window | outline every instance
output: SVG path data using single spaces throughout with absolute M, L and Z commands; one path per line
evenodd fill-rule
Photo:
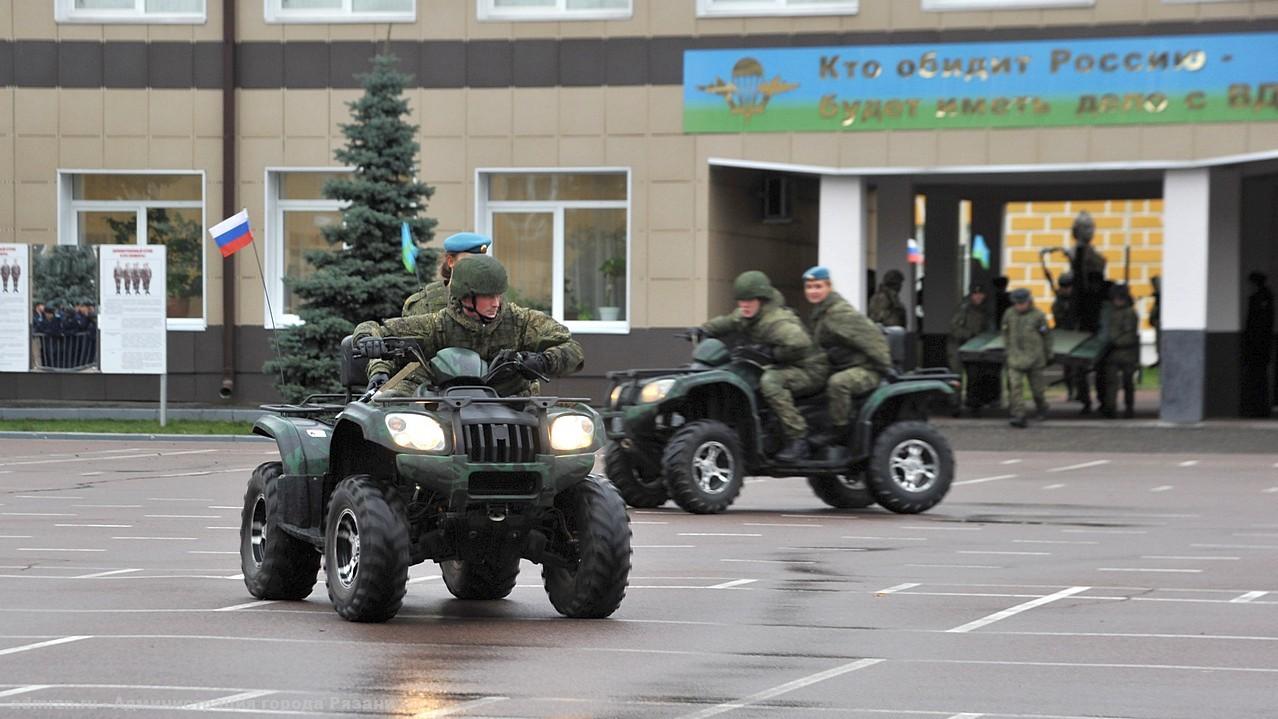
M 478 19 L 483 20 L 531 20 L 550 20 L 554 21 L 575 20 L 625 19 L 632 16 L 632 0 L 478 0 Z
M 835 15 L 856 14 L 859 9 L 859 0 L 697 0 L 697 14 L 703 17 L 761 15 Z
M 115 23 L 204 23 L 206 19 L 206 0 L 55 0 L 54 8 L 56 22 Z
M 1090 7 L 1095 5 L 1095 0 L 922 0 L 922 10 L 929 11 L 994 10 L 1007 9 L 1042 9 L 1076 7 Z
M 59 172 L 59 244 L 85 246 L 109 244 L 163 244 L 167 246 L 167 312 L 169 329 L 205 329 L 205 279 L 206 269 L 204 195 L 204 178 L 201 173 L 127 172 L 107 173 Z
M 411 22 L 416 20 L 416 0 L 266 0 L 266 21 L 284 23 L 356 23 Z
M 627 333 L 629 326 L 629 170 L 513 171 L 500 170 L 481 173 L 479 230 L 493 236 L 492 252 L 510 271 L 510 301 L 545 311 L 574 331 Z
M 269 295 L 269 307 L 264 309 L 267 328 L 300 324 L 298 310 L 300 303 L 288 287 L 285 278 L 301 278 L 310 275 L 314 269 L 305 257 L 311 250 L 328 250 L 332 247 L 323 236 L 323 228 L 340 222 L 344 202 L 324 198 L 322 188 L 329 179 L 349 172 L 341 168 L 267 170 L 267 216 L 266 273 Z

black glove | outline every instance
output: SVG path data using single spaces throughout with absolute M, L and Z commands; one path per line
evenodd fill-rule
M 733 349 L 731 354 L 734 359 L 753 361 L 759 364 L 773 364 L 775 361 L 771 350 L 768 346 L 760 344 L 745 344 L 737 346 Z
M 694 343 L 698 343 L 705 339 L 707 335 L 704 329 L 699 326 L 689 328 L 686 332 L 687 338 Z
M 550 360 L 544 353 L 530 352 L 521 352 L 519 359 L 520 363 L 524 369 L 541 376 L 549 376 L 551 364 Z
M 372 375 L 369 379 L 366 391 L 375 391 L 381 388 L 389 379 L 389 375 L 384 372 L 379 372 Z
M 360 338 L 357 343 L 359 350 L 363 357 L 370 359 L 380 359 L 384 357 L 386 353 L 386 345 L 382 338 L 374 336 Z

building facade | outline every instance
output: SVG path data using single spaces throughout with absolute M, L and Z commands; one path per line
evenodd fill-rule
M 1278 149 L 1278 73 L 1249 59 L 1278 49 L 1278 4 L 1268 0 L 201 0 L 0 0 L 0 241 L 45 246 L 164 242 L 169 252 L 169 393 L 172 401 L 250 403 L 274 397 L 265 373 L 271 327 L 296 320 L 283 276 L 305 272 L 304 251 L 324 245 L 318 229 L 339 215 L 318 191 L 327 175 L 346 171 L 332 158 L 370 56 L 387 45 L 414 79 L 408 95 L 421 147 L 421 178 L 436 189 L 426 213 L 439 221 L 438 236 L 471 228 L 494 235 L 494 253 L 511 267 L 516 297 L 567 322 L 588 352 L 587 370 L 560 389 L 600 395 L 606 370 L 681 361 L 687 350 L 673 332 L 730 308 L 730 280 L 743 269 L 764 268 L 794 303 L 801 303 L 799 273 L 814 263 L 831 265 L 841 292 L 862 304 L 877 272 L 907 268 L 904 240 L 915 235 L 915 198 L 925 196 L 926 300 L 915 331 L 927 356 L 935 356 L 969 271 L 960 236 L 978 232 L 992 247 L 995 273 L 1034 247 L 1023 226 L 1034 203 L 1138 202 L 1140 218 L 1160 206 L 1163 338 L 1164 417 L 1178 422 L 1238 413 L 1238 360 L 1249 270 L 1278 270 L 1272 246 Z M 155 377 L 103 376 L 89 371 L 0 374 L 0 399 L 125 400 L 155 397 Z M 205 230 L 242 207 L 250 212 L 259 249 L 223 260 Z M 958 206 L 970 202 L 970 227 L 962 227 Z M 1056 82 L 1059 97 L 1035 89 Z

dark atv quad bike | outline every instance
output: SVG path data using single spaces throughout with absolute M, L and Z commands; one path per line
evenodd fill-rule
M 610 482 L 590 472 L 604 436 L 601 418 L 581 400 L 551 397 L 500 397 L 494 387 L 508 383 L 514 374 L 547 381 L 512 358 L 500 356 L 489 365 L 470 349 L 446 348 L 427 361 L 414 340 L 387 337 L 385 345 L 392 359 L 415 359 L 427 367 L 432 380 L 410 397 L 391 397 L 388 392 L 368 392 L 353 401 L 349 395 L 315 395 L 299 405 L 269 405 L 253 431 L 276 439 L 282 459 L 258 466 L 249 481 L 242 514 L 241 559 L 247 590 L 259 599 L 298 600 L 310 595 L 323 555 L 329 596 L 338 614 L 351 621 L 382 622 L 393 618 L 402 605 L 410 566 L 430 559 L 440 564 L 445 586 L 460 600 L 502 599 L 514 589 L 521 558 L 542 564 L 545 589 L 554 608 L 568 617 L 603 618 L 613 614 L 623 599 L 630 568 L 631 532 L 624 502 Z M 363 386 L 366 361 L 356 353 L 349 337 L 342 343 L 341 370 L 344 387 Z
M 758 381 L 765 367 L 745 348 L 731 349 L 721 340 L 709 339 L 696 346 L 691 364 L 681 368 L 609 372 L 613 387 L 609 398 L 606 472 L 626 501 L 633 507 L 658 507 L 671 498 L 686 511 L 703 514 L 724 512 L 734 502 L 747 476 L 806 477 L 812 490 L 826 505 L 846 509 L 879 504 L 896 513 L 920 513 L 939 503 L 950 489 L 954 471 L 953 454 L 945 437 L 926 420 L 931 403 L 947 406 L 957 378 L 946 369 L 925 369 L 907 373 L 890 372 L 878 388 L 862 399 L 849 437 L 833 438 L 823 391 L 795 399 L 818 445 L 842 444 L 847 452 L 817 450 L 813 458 L 785 465 L 772 459 L 784 443 L 779 422 L 758 394 Z M 898 328 L 884 328 L 897 366 L 904 351 L 904 334 Z

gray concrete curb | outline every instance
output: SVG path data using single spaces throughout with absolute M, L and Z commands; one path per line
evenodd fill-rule
M 88 420 L 101 419 L 124 420 L 158 420 L 159 413 L 157 408 L 66 407 L 31 408 L 21 407 L 0 407 L 0 419 L 9 420 Z M 217 409 L 207 408 L 193 409 L 169 408 L 167 415 L 170 420 L 224 421 L 251 422 L 269 412 L 259 409 Z
M 85 441 L 112 440 L 137 441 L 163 441 L 224 442 L 274 442 L 273 439 L 256 435 L 227 435 L 173 434 L 115 433 L 53 432 L 34 432 L 0 431 L 0 439 L 80 440 Z

